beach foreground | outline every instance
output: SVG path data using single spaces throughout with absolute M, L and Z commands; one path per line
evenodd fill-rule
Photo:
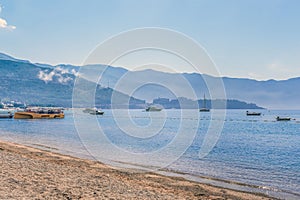
M 12 143 L 0 141 L 1 170 L 0 175 L 1 184 L 0 189 L 0 199 L 247 199 L 251 200 L 260 199 L 269 199 L 271 198 L 258 194 L 254 194 L 236 191 L 198 183 L 186 180 L 182 178 L 168 177 L 152 173 L 140 173 L 129 170 L 125 170 L 115 169 L 95 161 L 81 159 L 73 157 Z

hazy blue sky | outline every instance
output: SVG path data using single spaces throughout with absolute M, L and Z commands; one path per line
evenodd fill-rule
M 89 53 L 101 42 L 111 36 L 130 29 L 145 27 L 159 27 L 172 29 L 183 33 L 193 38 L 205 48 L 216 63 L 222 75 L 234 77 L 246 77 L 260 79 L 283 79 L 300 76 L 300 0 L 220 0 L 216 1 L 212 0 L 203 1 L 199 0 L 182 1 L 178 0 L 153 0 L 149 1 L 143 0 L 114 1 L 88 0 L 53 0 L 49 1 L 33 0 L 0 0 L 1 7 L 0 12 L 0 51 L 19 58 L 29 59 L 34 62 L 40 62 L 54 64 L 62 63 L 81 64 Z

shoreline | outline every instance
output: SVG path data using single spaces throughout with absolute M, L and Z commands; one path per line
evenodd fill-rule
M 134 170 L 114 168 L 103 164 L 99 162 L 75 157 L 23 145 L 0 140 L 1 174 L 0 199 L 46 198 L 71 199 L 147 199 L 250 199 L 275 199 L 264 194 L 245 192 L 210 185 L 186 179 L 182 177 L 168 176 L 157 173 L 149 172 L 141 173 Z

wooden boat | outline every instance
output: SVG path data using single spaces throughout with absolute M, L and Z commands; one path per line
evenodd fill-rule
M 290 121 L 291 119 L 292 118 L 285 117 L 281 117 L 277 116 L 276 119 L 278 121 Z
M 64 114 L 62 110 L 63 109 L 51 108 L 27 108 L 29 109 L 25 109 L 25 111 L 17 112 L 15 112 L 14 117 L 16 119 L 49 119 L 60 118 L 64 118 Z
M 249 116 L 259 116 L 262 114 L 259 112 L 252 112 L 246 111 L 246 115 Z
M 13 113 L 9 110 L 4 109 L 0 109 L 0 118 L 12 118 L 13 117 Z
M 145 110 L 145 111 L 150 112 L 154 111 L 155 113 L 155 111 L 158 112 L 162 110 L 163 109 L 156 106 L 148 106 Z
M 206 100 L 205 95 L 204 93 L 203 106 L 203 107 L 198 110 L 201 112 L 210 112 L 210 109 L 206 107 Z

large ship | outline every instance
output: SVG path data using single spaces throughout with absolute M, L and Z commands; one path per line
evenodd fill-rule
M 64 114 L 61 108 L 44 108 L 39 107 L 35 108 L 28 108 L 23 111 L 14 113 L 14 118 L 17 119 L 47 119 L 60 118 L 64 118 Z

